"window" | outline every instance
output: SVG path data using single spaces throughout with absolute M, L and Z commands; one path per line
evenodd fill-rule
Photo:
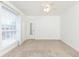
M 7 40 L 11 39 L 11 40 L 16 38 L 16 24 L 17 16 L 15 14 L 3 7 L 1 9 L 2 14 L 1 12 L 1 16 L 2 15 L 1 19 L 1 23 L 2 35 L 2 40 L 6 40 L 7 38 Z

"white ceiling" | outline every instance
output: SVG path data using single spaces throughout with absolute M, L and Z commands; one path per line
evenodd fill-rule
M 11 5 L 12 4 L 19 9 L 25 14 L 28 16 L 37 16 L 50 15 L 61 15 L 63 13 L 75 4 L 76 2 L 69 1 L 71 2 L 67 1 L 10 1 Z M 51 10 L 47 15 L 43 10 L 42 4 L 44 4 L 44 3 L 51 4 Z

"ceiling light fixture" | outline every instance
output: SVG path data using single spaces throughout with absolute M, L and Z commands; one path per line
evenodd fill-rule
M 51 8 L 50 4 L 43 4 L 43 11 L 47 13 L 49 13 L 51 9 Z

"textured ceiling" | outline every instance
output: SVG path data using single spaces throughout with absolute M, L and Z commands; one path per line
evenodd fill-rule
M 76 2 L 69 1 L 71 2 L 67 1 L 9 1 L 9 2 L 19 9 L 25 14 L 28 16 L 37 16 L 50 15 L 48 16 L 57 15 L 61 15 L 63 13 L 75 4 Z M 46 4 L 44 3 L 52 5 L 51 6 L 51 10 L 48 14 L 43 11 L 43 9 L 42 4 Z

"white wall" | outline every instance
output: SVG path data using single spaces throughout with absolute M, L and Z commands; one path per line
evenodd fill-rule
M 32 37 L 30 38 L 41 39 L 60 39 L 60 17 L 58 16 L 30 16 L 30 21 L 29 19 L 28 24 L 27 26 L 31 26 L 30 25 L 29 23 L 32 22 L 33 26 L 32 31 L 33 29 L 33 36 L 32 34 L 31 36 L 29 32 L 31 31 L 29 31 L 30 29 L 30 27 L 28 27 L 28 29 L 27 29 L 29 34 L 28 33 L 29 38 Z
M 61 32 L 62 40 L 69 45 L 79 51 L 79 3 L 78 3 L 75 5 L 66 12 L 63 14 L 62 13 L 61 20 Z
M 22 21 L 21 19 L 22 24 L 21 31 L 21 35 L 22 37 L 21 38 L 23 43 L 25 41 L 27 37 L 26 38 L 27 30 L 27 17 L 25 15 L 21 15 L 22 19 L 21 17 Z
M 1 36 L 1 23 L 0 23 L 0 46 L 1 46 L 2 36 Z M 0 6 L 0 10 L 1 10 L 1 6 Z M 1 17 L 0 17 L 0 20 L 1 20 Z M 0 13 L 2 12 L 0 11 Z M 2 15 L 0 14 L 0 16 Z M 0 4 L 1 5 L 1 4 Z

